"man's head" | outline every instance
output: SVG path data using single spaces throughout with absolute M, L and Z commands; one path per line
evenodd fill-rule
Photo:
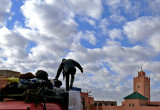
M 47 81 L 48 79 L 48 73 L 46 71 L 42 70 L 38 70 L 35 74 L 36 74 L 36 78 L 38 79 L 42 79 Z
M 62 60 L 62 62 L 66 60 L 64 57 Z

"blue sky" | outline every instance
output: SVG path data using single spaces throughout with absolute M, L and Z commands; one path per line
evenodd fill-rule
M 70 58 L 79 62 L 84 69 L 84 74 L 81 74 L 77 68 L 77 72 L 74 86 L 80 87 L 84 90 L 92 91 L 92 96 L 94 96 L 96 100 L 111 100 L 118 101 L 119 106 L 123 98 L 133 92 L 132 87 L 133 83 L 132 78 L 137 75 L 142 66 L 147 76 L 151 78 L 151 100 L 160 100 L 157 96 L 160 96 L 159 88 L 160 84 L 159 80 L 160 78 L 160 42 L 160 0 L 84 0 L 19 0 L 0 0 L 0 50 L 1 54 L 0 59 L 1 64 L 0 69 L 8 69 L 18 71 L 23 73 L 30 72 L 35 73 L 38 69 L 42 69 L 48 72 L 50 77 L 54 78 L 62 58 Z M 62 80 L 62 75 L 59 79 Z

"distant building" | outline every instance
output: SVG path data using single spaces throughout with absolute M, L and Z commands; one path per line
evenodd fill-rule
M 94 103 L 94 98 L 89 96 L 88 91 L 87 93 L 83 92 L 79 93 L 81 94 L 82 101 L 83 107 L 84 105 L 84 110 L 90 110 L 92 109 L 89 109 L 91 105 L 92 106 Z
M 0 70 L 0 76 L 8 78 L 18 78 L 20 74 L 20 72 L 18 72 L 10 70 Z
M 143 110 L 145 106 L 146 109 L 144 110 L 160 110 L 160 101 L 158 102 L 151 102 L 150 99 L 150 78 L 146 77 L 145 72 L 141 70 L 142 71 L 138 72 L 138 76 L 133 78 L 133 93 L 129 95 L 124 98 L 125 100 L 126 101 L 122 102 L 122 106 L 129 108 L 133 108 L 132 107 L 136 108 L 136 110 Z
M 94 101 L 94 106 L 117 106 L 117 101 Z
M 104 102 L 100 103 L 101 106 L 97 106 L 98 104 L 98 102 L 94 101 L 95 104 L 90 106 L 90 110 L 160 110 L 160 101 L 154 102 L 150 101 L 150 78 L 146 77 L 145 73 L 142 69 L 139 73 L 138 71 L 138 76 L 133 78 L 133 93 L 132 93 L 129 95 L 125 97 L 124 96 L 124 101 L 122 102 L 122 106 L 114 106 L 105 104 Z

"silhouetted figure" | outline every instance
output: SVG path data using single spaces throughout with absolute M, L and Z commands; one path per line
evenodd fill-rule
M 53 85 L 48 79 L 48 73 L 46 71 L 42 70 L 38 70 L 35 74 L 36 74 L 36 77 L 39 81 L 40 85 L 38 86 L 43 87 L 45 87 L 46 85 L 47 89 L 53 89 Z
M 76 68 L 74 67 L 78 67 L 83 74 L 83 69 L 79 63 L 71 59 L 62 59 L 62 63 L 60 65 L 58 69 L 57 74 L 55 78 L 56 79 L 58 79 L 62 70 L 63 70 L 63 78 L 67 77 L 66 78 L 66 90 L 69 91 L 69 88 L 70 90 L 73 86 L 74 78 L 75 73 L 76 75 Z M 71 74 L 71 79 L 70 88 L 69 86 L 69 78 Z
M 35 74 L 36 74 L 36 78 L 38 79 L 42 79 L 43 80 L 48 81 L 48 73 L 46 71 L 42 70 L 38 70 Z

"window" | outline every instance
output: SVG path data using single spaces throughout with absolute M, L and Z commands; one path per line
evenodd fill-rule
M 134 103 L 132 105 L 134 108 Z
M 129 102 L 129 107 L 131 107 L 131 104 Z

